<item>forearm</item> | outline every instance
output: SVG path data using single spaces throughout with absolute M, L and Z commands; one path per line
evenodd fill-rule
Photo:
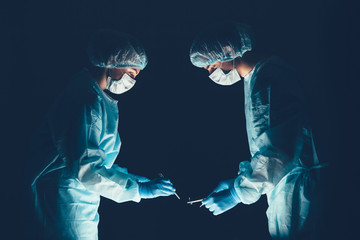
M 297 162 L 285 154 L 278 150 L 273 148 L 267 148 L 266 150 L 256 153 L 250 162 L 246 161 L 240 163 L 239 172 L 239 176 L 235 180 L 234 185 L 236 192 L 239 196 L 242 202 L 246 204 L 250 204 L 256 202 L 262 194 L 270 193 L 277 184 L 284 176 L 298 165 Z
M 98 165 L 90 162 L 82 165 L 81 166 L 78 174 L 78 178 L 84 185 L 89 191 L 97 193 L 102 196 L 108 198 L 117 202 L 124 202 L 132 200 L 139 203 L 140 199 L 137 181 L 132 177 L 124 172 L 121 172 L 114 168 L 107 169 L 104 166 Z

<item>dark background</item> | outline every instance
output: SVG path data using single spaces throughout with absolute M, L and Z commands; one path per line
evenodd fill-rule
M 114 98 L 118 100 L 120 116 L 119 131 L 123 144 L 116 163 L 128 168 L 129 172 L 153 178 L 160 172 L 172 180 L 181 198 L 171 197 L 118 204 L 107 199 L 102 199 L 99 211 L 100 215 L 99 236 L 101 240 L 112 239 L 269 239 L 266 214 L 267 203 L 265 195 L 254 205 L 240 205 L 216 218 L 205 208 L 185 204 L 190 196 L 192 200 L 207 196 L 220 180 L 236 177 L 239 162 L 250 158 L 245 129 L 243 83 L 239 82 L 230 88 L 217 85 L 210 80 L 206 71 L 192 66 L 189 57 L 189 49 L 193 39 L 202 28 L 214 26 L 221 21 L 234 20 L 247 23 L 253 26 L 257 34 L 259 46 L 283 58 L 296 68 L 302 76 L 302 85 L 308 97 L 316 144 L 320 158 L 331 162 L 331 176 L 327 190 L 327 212 L 323 231 L 328 239 L 353 239 L 359 223 L 358 172 L 358 122 L 353 113 L 359 111 L 357 87 L 357 75 L 358 65 L 356 61 L 359 41 L 357 35 L 359 28 L 358 8 L 349 1 L 287 1 L 283 0 L 225 1 L 100 1 L 90 0 L 66 1 L 15 1 L 1 8 L 2 38 L 1 50 L 2 56 L 1 62 L 4 84 L 1 88 L 2 128 L 4 132 L 2 142 L 2 195 L 5 224 L 3 228 L 11 234 L 9 239 L 37 239 L 40 233 L 30 210 L 30 183 L 41 167 L 38 162 L 29 162 L 28 149 L 33 135 L 44 116 L 73 74 L 80 70 L 87 62 L 85 48 L 88 35 L 97 28 L 112 28 L 135 35 L 143 43 L 150 62 L 137 78 L 137 83 L 132 90 Z

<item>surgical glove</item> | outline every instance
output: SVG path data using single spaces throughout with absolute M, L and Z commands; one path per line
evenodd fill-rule
M 162 196 L 169 196 L 175 194 L 175 189 L 169 179 L 160 178 L 156 178 L 148 182 L 140 183 L 139 181 L 139 193 L 141 198 L 145 199 L 154 198 Z
M 234 187 L 234 183 L 235 179 L 229 179 L 227 180 L 221 181 L 213 191 L 212 193 L 217 192 L 223 191 L 224 190 L 229 189 Z
M 127 174 L 129 175 L 134 178 L 135 178 L 138 183 L 141 183 L 148 182 L 151 180 L 145 177 L 129 173 Z
M 241 202 L 241 201 L 234 188 L 233 186 L 232 188 L 228 189 L 218 192 L 213 192 L 209 197 L 202 201 L 206 208 L 208 208 L 214 215 L 218 215 L 234 207 L 239 203 Z

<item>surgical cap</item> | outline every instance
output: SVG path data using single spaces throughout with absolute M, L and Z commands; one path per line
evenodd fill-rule
M 143 70 L 147 64 L 148 60 L 144 49 L 140 42 L 133 37 L 127 34 L 122 33 L 112 30 L 99 30 L 91 37 L 88 43 L 88 47 L 87 51 L 89 59 L 94 66 L 109 68 L 138 68 Z
M 242 56 L 245 52 L 253 49 L 254 41 L 252 30 L 249 25 L 233 22 L 225 23 L 214 28 L 208 29 L 200 33 L 194 40 L 190 50 L 190 59 L 193 65 L 201 68 L 212 64 L 218 61 L 223 62 L 229 61 Z

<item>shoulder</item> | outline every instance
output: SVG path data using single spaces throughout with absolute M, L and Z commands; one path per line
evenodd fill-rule
M 96 113 L 101 114 L 102 99 L 99 94 L 96 88 L 95 84 L 97 84 L 92 78 L 86 69 L 83 70 L 75 74 L 70 80 L 68 85 L 59 99 L 62 105 L 67 108 L 72 109 L 76 111 L 81 111 L 81 109 L 89 109 Z
M 259 76 L 270 77 L 280 77 L 292 75 L 294 76 L 297 75 L 297 74 L 294 68 L 290 66 L 290 65 L 280 58 L 276 56 L 273 56 L 266 59 L 259 64 L 257 75 Z
M 255 75 L 256 75 L 254 88 L 260 88 L 280 85 L 284 86 L 289 84 L 293 84 L 298 81 L 298 74 L 293 67 L 292 67 L 283 60 L 277 56 L 273 56 L 266 59 L 259 63 L 255 70 Z

